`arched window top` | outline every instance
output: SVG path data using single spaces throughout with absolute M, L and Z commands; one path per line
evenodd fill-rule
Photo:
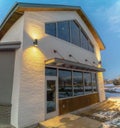
M 45 24 L 45 32 L 48 34 L 56 37 L 71 43 L 78 46 L 83 48 L 92 52 L 94 52 L 94 47 L 91 42 L 87 35 L 83 29 L 76 20 L 69 20 L 67 21 L 63 21 L 48 23 Z

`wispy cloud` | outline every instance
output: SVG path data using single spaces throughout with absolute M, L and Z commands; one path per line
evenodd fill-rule
M 110 31 L 112 31 L 116 33 L 120 33 L 120 0 L 119 0 L 115 2 L 112 6 L 107 9 L 105 13 L 106 13 L 107 19 L 108 25 L 109 23 Z
M 99 21 L 101 22 L 99 23 L 104 23 L 105 21 L 106 27 L 110 32 L 112 32 L 118 34 L 120 34 L 120 0 L 117 0 L 113 3 L 108 5 L 108 2 L 107 5 L 109 6 L 105 7 L 107 6 L 102 3 L 99 7 L 98 5 L 98 8 L 94 10 L 96 11 L 91 14 L 95 17 L 96 17 L 96 21 L 100 22 Z

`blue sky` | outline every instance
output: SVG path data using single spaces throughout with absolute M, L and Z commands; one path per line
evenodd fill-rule
M 16 2 L 25 2 L 50 4 L 55 4 L 74 5 L 74 6 L 76 5 L 81 7 L 84 11 L 92 23 L 94 27 L 97 31 L 104 43 L 106 47 L 106 50 L 101 52 L 102 54 L 102 62 L 103 66 L 106 70 L 106 72 L 104 74 L 105 78 L 110 79 L 120 76 L 120 35 L 120 0 L 73 0 L 75 1 L 71 0 L 16 0 L 0 0 L 0 24 L 4 18 L 11 8 L 15 3 Z

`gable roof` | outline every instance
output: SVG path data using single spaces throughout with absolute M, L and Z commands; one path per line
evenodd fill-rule
M 39 4 L 27 3 L 23 3 L 20 2 L 16 3 L 6 17 L 3 21 L 1 25 L 0 26 L 0 39 L 2 39 L 2 38 L 5 34 L 16 21 L 23 15 L 25 11 L 76 11 L 85 23 L 88 28 L 94 37 L 98 44 L 100 48 L 100 50 L 104 50 L 105 48 L 105 46 L 102 41 L 98 34 L 85 14 L 82 9 L 78 6 L 69 6 L 63 5 L 43 4 Z

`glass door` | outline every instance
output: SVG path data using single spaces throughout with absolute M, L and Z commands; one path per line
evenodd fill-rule
M 57 81 L 56 77 L 48 76 L 50 77 L 46 77 L 46 119 L 49 119 L 50 118 L 58 115 L 58 107 L 57 96 L 58 98 L 57 93 Z

